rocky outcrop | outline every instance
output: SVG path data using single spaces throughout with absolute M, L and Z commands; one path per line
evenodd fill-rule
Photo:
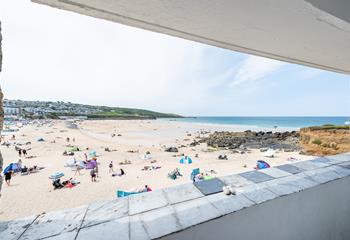
M 299 133 L 295 131 L 289 132 L 265 132 L 246 131 L 244 132 L 215 132 L 208 137 L 203 139 L 209 146 L 217 148 L 236 149 L 242 149 L 246 148 L 255 149 L 269 148 L 280 149 L 286 151 L 300 151 L 301 149 L 299 142 Z
M 322 127 L 314 127 L 304 128 L 300 129 L 300 141 L 305 153 L 311 155 L 324 156 L 329 155 L 333 155 L 341 153 L 350 152 L 350 126 L 346 127 L 347 126 L 324 126 Z
M 177 153 L 178 152 L 178 148 L 174 147 L 169 147 L 165 149 L 165 152 L 173 152 Z

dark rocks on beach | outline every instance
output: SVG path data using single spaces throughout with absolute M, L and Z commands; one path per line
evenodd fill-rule
M 192 147 L 196 146 L 200 144 L 201 143 L 195 140 L 191 143 L 190 144 L 191 148 Z
M 205 142 L 210 146 L 217 148 L 235 149 L 240 150 L 236 152 L 246 152 L 248 148 L 251 149 L 260 149 L 261 152 L 267 151 L 268 148 L 279 149 L 283 150 L 287 152 L 294 151 L 300 151 L 301 149 L 299 142 L 299 132 L 295 131 L 288 132 L 278 132 L 266 131 L 268 132 L 261 131 L 257 132 L 248 130 L 244 132 L 215 132 L 207 137 L 200 139 Z
M 169 147 L 165 149 L 165 152 L 178 152 L 178 148 L 174 147 Z

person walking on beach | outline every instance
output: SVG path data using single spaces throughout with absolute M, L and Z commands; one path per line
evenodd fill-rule
M 12 171 L 9 171 L 4 174 L 5 176 L 5 180 L 7 185 L 10 186 L 10 183 L 12 175 Z
M 22 161 L 20 158 L 17 163 L 17 166 L 21 171 L 22 167 Z
M 109 173 L 113 172 L 112 173 L 114 172 L 113 167 L 113 161 L 111 161 L 109 165 Z
M 87 155 L 88 154 L 84 153 L 85 161 L 89 160 L 88 159 Z
M 75 163 L 75 169 L 76 167 L 75 176 L 78 172 L 80 176 L 81 175 L 80 172 L 80 167 L 78 163 Z
M 96 182 L 96 172 L 95 168 L 90 171 L 91 180 L 92 182 Z
M 71 142 L 70 141 L 70 138 L 68 136 L 66 139 L 67 143 Z
M 22 155 L 22 149 L 19 149 L 18 152 L 20 158 Z
M 23 156 L 26 157 L 27 157 L 27 153 L 26 149 L 23 149 L 22 152 Z

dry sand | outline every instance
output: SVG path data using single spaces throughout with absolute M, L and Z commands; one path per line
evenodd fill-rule
M 249 128 L 242 126 L 229 126 L 211 125 L 149 120 L 99 120 L 97 121 L 84 121 L 78 124 L 80 129 L 70 129 L 66 121 L 55 121 L 50 125 L 38 126 L 33 124 L 25 126 L 15 133 L 17 142 L 24 142 L 31 141 L 29 154 L 38 156 L 32 159 L 21 158 L 24 165 L 29 166 L 38 165 L 46 168 L 39 172 L 25 176 L 18 174 L 13 176 L 9 188 L 4 182 L 0 204 L 0 220 L 7 220 L 39 213 L 83 205 L 99 200 L 116 199 L 116 189 L 129 190 L 133 188 L 141 188 L 147 183 L 153 190 L 190 182 L 190 176 L 191 170 L 198 167 L 203 171 L 215 170 L 219 176 L 252 170 L 258 159 L 266 160 L 273 166 L 289 162 L 287 158 L 292 157 L 302 160 L 312 159 L 312 156 L 302 156 L 295 152 L 278 152 L 275 158 L 266 158 L 258 149 L 246 154 L 233 154 L 227 151 L 204 152 L 207 148 L 206 143 L 193 147 L 180 148 L 178 154 L 183 153 L 192 157 L 194 164 L 187 165 L 179 164 L 180 157 L 173 157 L 174 153 L 164 152 L 164 146 L 177 146 L 189 144 L 198 134 L 199 130 L 222 130 L 241 131 Z M 84 153 L 90 152 L 85 150 L 88 146 L 90 150 L 96 150 L 98 155 L 99 169 L 99 176 L 96 183 L 91 182 L 89 170 L 81 170 L 81 175 L 74 176 L 75 172 L 63 166 L 68 159 L 84 160 Z M 65 174 L 62 180 L 74 177 L 82 183 L 71 189 L 66 189 L 53 190 L 52 182 L 48 177 L 53 173 L 59 171 Z M 17 162 L 19 157 L 13 146 L 1 146 L 5 167 L 12 162 Z M 75 143 L 70 142 L 83 150 L 72 156 L 63 156 L 62 152 L 67 149 L 66 137 L 75 138 Z M 121 167 L 125 170 L 126 175 L 121 177 L 111 177 L 108 165 L 113 160 L 115 171 Z M 168 179 L 167 174 L 175 168 L 179 168 L 183 176 L 175 180 Z M 161 166 L 159 170 L 145 171 L 140 170 L 147 165 Z M 146 151 L 150 151 L 152 156 L 150 160 L 142 160 L 140 156 L 146 153 Z M 228 155 L 228 161 L 216 159 L 220 153 Z M 133 164 L 122 166 L 117 164 L 124 160 L 130 160 Z M 105 147 L 118 150 L 111 152 L 104 151 Z M 45 142 L 36 142 L 39 137 L 45 138 Z M 111 137 L 112 133 L 121 134 L 122 136 Z M 137 153 L 129 153 L 128 150 L 140 151 Z M 158 161 L 151 165 L 151 159 Z M 253 130 L 260 130 L 256 128 L 248 127 Z M 194 157 L 197 152 L 199 158 Z M 51 143 L 54 139 L 56 143 Z

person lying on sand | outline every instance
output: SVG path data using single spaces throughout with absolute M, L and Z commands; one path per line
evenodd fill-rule
M 125 160 L 120 162 L 119 161 L 119 165 L 126 165 L 131 164 L 133 163 L 129 160 Z
M 73 156 L 74 154 L 74 152 L 66 151 L 64 151 L 62 155 L 65 156 Z
M 146 184 L 143 190 L 143 192 L 149 192 L 153 190 L 147 185 Z
M 112 177 L 118 176 L 122 176 L 125 175 L 125 171 L 121 168 L 119 169 L 119 173 L 114 173 L 113 172 Z

